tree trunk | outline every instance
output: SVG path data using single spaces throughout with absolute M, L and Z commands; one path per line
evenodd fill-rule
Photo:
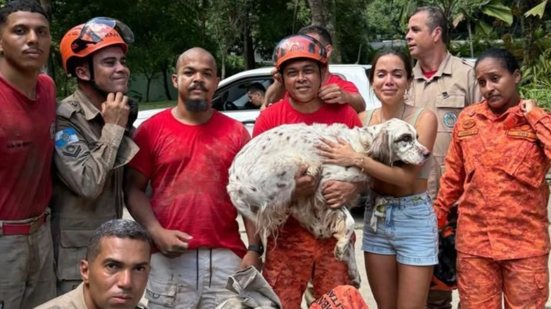
M 226 61 L 226 50 L 222 50 L 221 61 L 221 69 L 220 80 L 223 80 L 225 78 L 226 72 L 225 59 Z
M 166 99 L 168 100 L 172 100 L 170 89 L 168 74 L 169 74 L 168 63 L 167 61 L 164 61 L 163 66 L 162 72 L 163 78 L 163 83 L 165 94 Z
M 326 8 L 325 1 L 323 0 L 308 0 L 308 2 L 311 12 L 311 24 L 325 26 L 327 22 L 327 17 L 325 13 L 326 12 L 328 12 Z
M 146 85 L 146 102 L 150 102 L 150 87 L 151 81 L 153 77 L 154 76 L 150 76 L 146 75 L 147 82 Z
M 339 40 L 335 25 L 336 25 L 336 5 L 335 0 L 307 0 L 311 11 L 311 24 L 325 27 L 330 33 L 332 38 L 333 52 L 331 57 L 332 62 L 339 63 L 342 61 L 340 49 L 338 44 Z
M 250 30 L 249 10 L 249 6 L 247 6 L 247 11 L 244 15 L 243 29 L 244 43 L 244 50 L 245 64 L 246 70 L 255 69 L 255 64 L 253 42 Z
M 467 27 L 469 39 L 470 53 L 470 57 L 473 58 L 474 58 L 474 51 L 473 42 L 472 33 L 471 24 L 469 20 L 467 23 Z

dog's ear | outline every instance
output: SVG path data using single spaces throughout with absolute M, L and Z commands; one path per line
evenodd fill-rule
M 362 127 L 358 129 L 360 143 L 365 152 L 366 151 L 370 148 L 373 143 L 374 135 L 374 131 L 372 127 Z
M 378 161 L 382 163 L 387 165 L 392 166 L 393 161 L 392 146 L 393 141 L 391 137 L 392 133 L 389 130 L 388 126 L 385 125 L 378 133 L 375 137 L 372 145 L 369 150 L 369 156 Z

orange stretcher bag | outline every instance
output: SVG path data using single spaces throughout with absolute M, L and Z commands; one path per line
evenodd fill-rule
M 310 305 L 309 309 L 368 309 L 368 307 L 357 288 L 349 285 L 342 285 L 336 287 L 316 300 Z

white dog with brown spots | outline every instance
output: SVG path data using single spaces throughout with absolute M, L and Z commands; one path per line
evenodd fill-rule
M 355 167 L 346 167 L 330 164 L 325 164 L 316 147 L 322 137 L 331 141 L 343 140 L 349 143 L 356 152 L 362 153 L 388 165 L 400 161 L 404 163 L 417 165 L 423 163 L 430 154 L 427 148 L 417 141 L 416 132 L 413 126 L 401 120 L 392 119 L 384 123 L 372 126 L 351 129 L 342 124 L 327 125 L 323 124 L 306 125 L 302 124 L 291 124 L 279 126 L 263 133 L 251 140 L 236 156 L 229 172 L 229 183 L 227 187 L 231 200 L 240 213 L 255 222 L 258 232 L 264 242 L 270 234 L 275 236 L 278 228 L 292 215 L 296 220 L 317 238 L 336 237 L 335 258 L 347 262 L 350 279 L 359 286 L 360 279 L 350 238 L 354 229 L 354 221 L 347 207 L 334 209 L 327 207 L 322 192 L 323 184 L 330 180 L 353 182 L 361 182 L 368 181 L 369 176 Z M 295 186 L 295 175 L 301 166 L 307 166 L 307 174 L 321 179 L 314 196 L 291 201 Z

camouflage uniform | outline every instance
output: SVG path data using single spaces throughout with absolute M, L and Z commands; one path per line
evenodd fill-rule
M 57 110 L 57 122 L 54 160 L 55 164 L 54 191 L 52 203 L 52 229 L 58 281 L 58 295 L 71 290 L 80 283 L 79 261 L 84 257 L 88 242 L 95 229 L 108 220 L 122 217 L 124 203 L 123 192 L 123 167 L 138 152 L 138 147 L 125 133 L 125 128 L 112 124 L 105 124 L 99 111 L 81 91 L 77 91 L 62 101 Z
M 548 292 L 548 271 L 545 263 L 550 247 L 548 231 L 547 206 L 549 191 L 545 176 L 550 166 L 551 148 L 551 116 L 537 106 L 525 117 L 519 106 L 512 107 L 502 115 L 496 116 L 489 108 L 486 102 L 466 108 L 460 115 L 454 129 L 452 142 L 446 160 L 446 169 L 441 181 L 441 188 L 434 204 L 440 227 L 445 225 L 449 209 L 457 201 L 459 212 L 456 241 L 456 248 L 459 253 L 458 264 L 458 284 L 462 308 L 494 308 L 478 305 L 474 300 L 492 296 L 495 291 L 484 289 L 473 289 L 470 285 L 477 286 L 481 282 L 496 281 L 495 277 L 485 277 L 490 271 L 497 272 L 503 281 L 497 292 L 501 298 L 501 288 L 509 302 L 521 297 L 518 290 L 506 288 L 527 276 L 533 277 L 529 284 L 522 284 L 522 298 L 545 303 Z
M 316 238 L 291 217 L 287 221 L 283 227 L 279 229 L 277 237 L 269 237 L 267 242 L 266 261 L 264 265 L 263 274 L 267 281 L 279 297 L 283 308 L 295 309 L 300 307 L 303 294 L 309 280 L 313 282 L 313 298 L 318 298 L 338 285 L 352 285 L 346 264 L 336 259 L 332 253 L 336 243 L 336 238 L 322 239 Z

